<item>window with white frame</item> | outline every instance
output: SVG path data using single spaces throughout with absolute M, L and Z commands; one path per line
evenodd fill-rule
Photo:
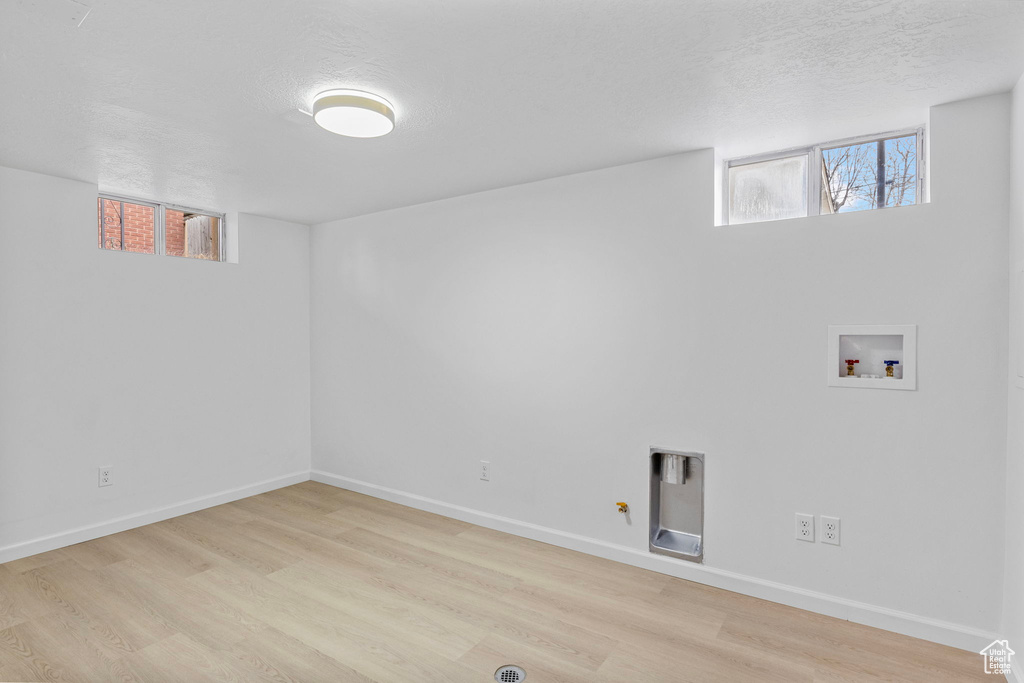
M 924 202 L 924 128 L 915 129 L 858 138 L 780 152 L 730 160 L 725 165 L 724 224 L 737 224 L 910 205 Z
M 100 249 L 175 256 L 216 261 L 225 261 L 224 214 L 192 209 L 168 204 L 101 194 L 98 198 L 98 245 Z

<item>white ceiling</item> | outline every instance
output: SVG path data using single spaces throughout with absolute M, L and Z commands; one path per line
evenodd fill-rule
M 1024 68 L 1024 3 L 1019 0 L 246 0 L 85 0 L 92 10 L 78 28 L 86 8 L 70 0 L 0 0 L 0 164 L 98 183 L 103 190 L 210 209 L 242 211 L 312 223 L 715 145 L 726 155 L 752 153 L 923 123 L 930 105 L 1010 89 Z M 395 103 L 399 127 L 388 137 L 368 140 L 339 138 L 319 129 L 302 113 L 315 93 L 334 86 L 372 90 Z

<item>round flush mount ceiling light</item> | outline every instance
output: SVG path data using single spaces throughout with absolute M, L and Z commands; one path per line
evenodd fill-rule
M 379 96 L 366 92 L 348 89 L 335 89 L 322 92 L 316 96 L 313 106 L 313 118 L 318 125 L 330 132 L 349 137 L 368 138 L 383 136 L 391 132 L 395 126 L 395 116 L 394 109 L 388 101 Z

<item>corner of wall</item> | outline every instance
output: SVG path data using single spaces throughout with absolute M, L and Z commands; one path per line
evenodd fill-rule
M 0 450 L 4 455 L 0 491 L 0 530 L 0 561 L 30 555 L 308 479 L 310 463 L 308 248 L 306 226 L 233 212 L 226 217 L 234 237 L 234 258 L 243 249 L 246 256 L 238 266 L 188 259 L 97 249 L 96 185 L 0 167 L 0 226 L 40 223 L 46 231 L 9 231 L 9 248 L 0 254 L 0 317 L 11 332 L 0 339 L 0 414 Z M 115 467 L 115 487 L 97 487 L 97 467 Z M 25 254 L 45 255 L 46 268 Z M 125 340 L 113 355 L 109 340 Z
M 307 244 L 306 278 L 307 292 L 307 331 L 308 335 L 307 344 L 308 364 L 307 393 L 309 404 L 307 419 L 307 460 L 309 470 L 313 469 L 313 394 L 312 387 L 313 365 L 313 250 L 314 225 L 310 224 L 304 226 L 306 230 Z
M 724 188 L 725 159 L 717 148 L 714 151 L 714 212 L 713 225 L 717 227 L 725 224 Z
M 1024 384 L 1017 376 L 1017 363 L 1022 362 L 1020 349 L 1024 342 L 1024 275 L 1021 271 L 1024 264 L 1024 201 L 1020 189 L 1024 181 L 1024 75 L 1011 92 L 1009 215 L 1008 219 L 1009 251 L 1009 347 L 1007 377 L 1007 450 L 1005 484 L 1005 556 L 1002 616 L 1002 634 L 1019 653 L 1024 647 L 1024 505 L 1021 494 L 1024 489 Z M 1022 656 L 1015 661 L 1015 680 L 1024 683 L 1024 672 L 1021 667 Z

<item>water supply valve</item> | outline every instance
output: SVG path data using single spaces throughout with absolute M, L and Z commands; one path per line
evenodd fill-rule
M 858 364 L 860 360 L 854 359 L 845 360 L 847 367 L 847 376 L 854 376 L 854 364 Z
M 628 503 L 624 502 L 616 502 L 618 509 L 619 513 L 628 514 L 629 510 Z
M 882 362 L 886 365 L 886 377 L 894 377 L 894 366 L 900 363 L 896 360 L 886 360 Z

